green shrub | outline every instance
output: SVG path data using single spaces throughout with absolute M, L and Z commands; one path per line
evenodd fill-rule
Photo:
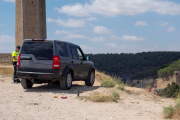
M 129 90 L 124 90 L 129 94 L 133 93 Z
M 174 114 L 174 107 L 172 106 L 168 106 L 170 107 L 164 107 L 163 114 L 165 118 L 172 118 Z
M 119 84 L 124 84 L 121 77 L 114 76 L 111 78 L 115 83 L 121 85 Z
M 126 86 L 122 84 L 118 86 L 118 89 L 122 90 L 126 89 L 124 87 Z
M 176 100 L 175 106 L 164 107 L 164 112 L 163 110 L 164 117 L 168 118 L 179 119 L 180 117 L 180 94 L 179 92 L 178 98 Z
M 180 92 L 177 97 L 179 100 L 180 98 Z
M 115 82 L 111 79 L 110 78 L 106 78 L 106 80 L 102 81 L 101 84 L 102 87 L 110 88 L 115 86 Z
M 180 113 L 180 99 L 179 97 L 176 101 L 175 107 L 176 111 L 179 111 Z
M 180 91 L 180 87 L 177 83 L 173 82 L 170 84 L 172 85 L 168 84 L 166 88 L 164 88 L 162 92 L 161 91 L 160 96 L 164 96 L 170 98 L 170 97 L 177 98 Z
M 114 91 L 112 94 L 114 98 L 119 99 L 120 96 L 118 92 Z

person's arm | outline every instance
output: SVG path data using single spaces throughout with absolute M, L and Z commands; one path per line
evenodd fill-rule
M 18 60 L 17 59 L 14 55 L 13 58 L 14 60 Z

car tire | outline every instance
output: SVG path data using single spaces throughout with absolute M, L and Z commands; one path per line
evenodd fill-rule
M 72 87 L 72 83 L 73 77 L 71 72 L 69 70 L 68 73 L 67 73 L 65 78 L 63 78 L 60 82 L 60 88 L 64 90 L 68 90 Z
M 21 79 L 21 84 L 24 89 L 27 89 L 32 88 L 33 84 L 30 80 L 26 79 Z
M 93 86 L 95 79 L 95 70 L 91 70 L 90 74 L 88 76 L 86 81 L 85 82 L 86 86 Z

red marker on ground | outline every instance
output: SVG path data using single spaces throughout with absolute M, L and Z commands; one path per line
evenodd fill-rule
M 152 92 L 150 87 L 149 92 Z

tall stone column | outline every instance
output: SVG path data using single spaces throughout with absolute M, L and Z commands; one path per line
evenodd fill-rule
M 16 45 L 22 45 L 24 39 L 34 39 L 47 38 L 46 31 L 46 1 L 44 0 L 16 0 L 16 28 L 15 33 Z

